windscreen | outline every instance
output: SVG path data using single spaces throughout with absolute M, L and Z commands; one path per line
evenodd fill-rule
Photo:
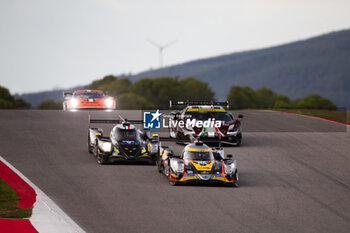
M 190 119 L 194 119 L 198 120 L 203 121 L 214 118 L 215 120 L 220 121 L 229 122 L 227 121 L 232 121 L 232 119 L 228 112 L 217 112 L 199 111 L 194 112 L 190 111 L 186 111 L 185 116 L 185 120 Z
M 86 98 L 104 98 L 104 94 L 100 92 L 77 92 L 79 93 L 75 93 L 74 97 L 77 98 L 81 98 L 79 99 Z
M 126 130 L 118 128 L 116 128 L 115 136 L 117 141 L 126 140 L 133 140 L 137 141 L 139 140 L 139 136 L 138 132 L 134 129 Z
M 212 152 L 197 152 L 189 151 L 185 151 L 183 155 L 183 159 L 188 160 L 214 160 L 214 157 Z

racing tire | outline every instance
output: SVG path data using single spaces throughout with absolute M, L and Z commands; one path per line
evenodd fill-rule
M 90 145 L 90 137 L 88 134 L 88 140 L 87 145 L 88 151 L 89 153 L 93 153 L 93 152 Z
M 238 178 L 238 172 L 237 168 L 234 175 L 234 179 L 237 181 L 231 185 L 234 187 L 239 187 Z
M 238 188 L 239 186 L 239 184 L 237 180 L 235 183 L 233 183 L 225 184 L 225 185 L 230 187 L 234 187 Z
M 240 140 L 237 140 L 237 142 L 235 146 L 236 147 L 242 146 L 241 145 L 242 143 L 242 139 L 238 139 Z
M 97 162 L 101 165 L 109 163 L 108 162 L 108 158 L 104 155 L 98 154 L 97 158 Z
M 157 169 L 159 173 L 162 173 L 161 167 L 159 161 L 157 161 Z
M 171 175 L 170 166 L 169 168 L 169 177 L 168 175 L 169 180 L 169 184 L 172 186 L 176 186 L 177 184 L 177 182 L 175 181 L 173 181 L 170 179 Z
M 158 172 L 161 173 L 162 173 L 161 164 L 160 156 L 158 154 L 157 156 L 156 163 Z
M 242 143 L 242 134 L 239 134 L 238 139 L 237 139 L 235 147 L 239 147 Z
M 107 163 L 108 162 L 108 158 L 104 155 L 102 155 L 99 153 L 99 149 L 97 144 L 97 140 L 93 148 L 93 153 L 97 160 L 98 164 L 101 164 L 102 165 Z
M 92 154 L 97 158 L 98 155 L 98 151 L 97 140 L 96 143 L 93 147 L 92 150 Z
M 171 181 L 169 177 L 169 183 L 171 186 L 176 186 L 178 184 L 175 181 Z M 170 177 L 170 176 L 169 176 Z
M 152 159 L 147 162 L 151 165 L 156 165 L 157 164 L 157 160 L 153 159 Z

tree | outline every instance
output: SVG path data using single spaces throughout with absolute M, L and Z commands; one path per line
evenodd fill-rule
M 169 100 L 173 99 L 177 99 L 181 97 L 182 92 L 178 78 L 166 77 L 160 77 L 162 78 L 158 78 L 154 79 L 153 94 L 153 100 L 151 100 L 157 107 L 166 108 L 169 106 Z
M 296 99 L 292 104 L 293 107 L 299 109 L 322 109 L 335 110 L 338 108 L 337 107 L 333 102 L 328 99 L 317 94 L 312 94 L 302 98 Z
M 139 109 L 154 108 L 154 105 L 150 104 L 146 99 L 140 96 L 133 93 L 127 93 L 117 97 L 116 102 L 116 107 L 119 109 Z
M 56 102 L 53 100 L 46 100 L 42 102 L 37 106 L 37 109 L 62 109 L 62 102 Z
M 118 80 L 118 78 L 112 75 L 108 75 L 103 78 L 99 80 L 94 81 L 89 85 L 84 88 L 95 90 L 95 89 L 98 90 L 107 91 L 102 88 L 105 88 L 113 82 L 117 80 Z
M 251 88 L 247 86 L 232 86 L 229 93 L 227 99 L 229 102 L 231 110 L 232 109 L 237 109 L 254 108 L 257 106 L 256 101 L 256 95 L 255 91 Z
M 30 108 L 30 104 L 26 102 L 21 98 L 18 98 L 16 99 L 12 96 L 7 88 L 0 86 L 0 109 L 13 109 L 17 108 L 22 109 L 26 109 Z
M 181 80 L 177 77 L 160 77 L 155 79 L 147 78 L 141 79 L 132 84 L 131 87 L 132 93 L 142 96 L 146 100 L 151 103 L 158 108 L 167 108 L 170 100 L 214 100 L 214 92 L 209 88 L 208 84 L 201 81 L 195 78 L 186 78 Z
M 143 98 L 148 101 L 153 102 L 155 98 L 153 93 L 157 91 L 154 86 L 154 80 L 150 78 L 142 78 L 144 79 L 140 79 L 132 84 L 131 88 L 131 92 L 140 95 L 142 95 Z
M 284 108 L 286 109 L 291 108 L 291 103 L 290 99 L 286 96 L 281 94 L 275 94 L 274 97 L 274 101 L 273 101 L 274 103 L 272 107 L 273 108 Z
M 2 99 L 0 99 L 0 109 L 14 109 L 15 107 L 15 106 L 12 102 Z
M 261 88 L 255 91 L 256 97 L 256 107 L 259 108 L 272 108 L 274 105 L 275 100 L 274 97 L 276 94 L 271 89 L 265 88 Z
M 292 101 L 286 96 L 281 94 L 274 93 L 271 89 L 265 88 L 261 88 L 255 91 L 251 88 L 247 86 L 232 86 L 227 98 L 232 109 L 255 108 L 265 109 L 268 108 L 282 108 L 289 109 L 287 108 L 310 109 L 326 109 L 333 110 L 337 109 L 336 105 L 328 99 L 316 94 L 312 94 Z
M 186 78 L 181 80 L 180 83 L 180 91 L 181 95 L 178 97 L 182 99 L 182 100 L 201 101 L 209 101 L 214 100 L 214 96 L 215 94 L 208 85 L 208 83 L 203 82 L 195 78 L 191 78 Z
M 2 86 L 0 86 L 0 99 L 11 102 L 12 103 L 14 103 L 14 99 L 15 100 L 13 96 L 10 93 L 8 89 Z
M 16 100 L 15 98 L 15 104 L 17 109 L 29 109 L 31 106 L 31 104 L 26 102 L 21 98 L 17 98 Z
M 131 81 L 127 78 L 124 78 L 116 80 L 111 83 L 110 83 L 109 87 L 106 87 L 107 91 L 108 89 L 108 94 L 114 97 L 116 97 L 123 94 L 131 92 L 130 91 L 131 85 L 132 85 Z

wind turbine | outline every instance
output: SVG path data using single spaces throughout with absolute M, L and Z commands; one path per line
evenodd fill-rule
M 163 62 L 163 50 L 176 42 L 176 40 L 175 40 L 164 45 L 161 45 L 149 39 L 147 39 L 147 41 L 158 48 L 159 52 L 159 60 L 160 68 L 162 68 Z

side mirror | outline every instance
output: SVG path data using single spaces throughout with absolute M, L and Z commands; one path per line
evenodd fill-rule
M 137 130 L 140 136 L 140 137 L 144 137 L 144 131 L 143 131 L 139 129 Z
M 229 115 L 232 121 L 233 119 L 234 121 L 234 117 L 232 113 L 230 112 L 229 111 Z
M 230 159 L 232 158 L 232 154 L 227 154 L 227 156 L 226 157 Z
M 152 134 L 152 139 L 151 137 L 152 142 L 158 142 L 159 140 L 159 134 Z
M 151 132 L 147 130 L 148 131 L 144 131 L 144 139 L 152 139 L 152 137 Z
M 223 154 L 221 154 L 217 152 L 213 152 L 213 154 L 216 160 L 220 160 L 224 159 L 222 155 Z
M 170 115 L 172 116 L 173 120 L 177 120 L 179 117 L 179 112 L 175 111 L 177 112 L 174 111 L 173 113 L 172 111 Z

